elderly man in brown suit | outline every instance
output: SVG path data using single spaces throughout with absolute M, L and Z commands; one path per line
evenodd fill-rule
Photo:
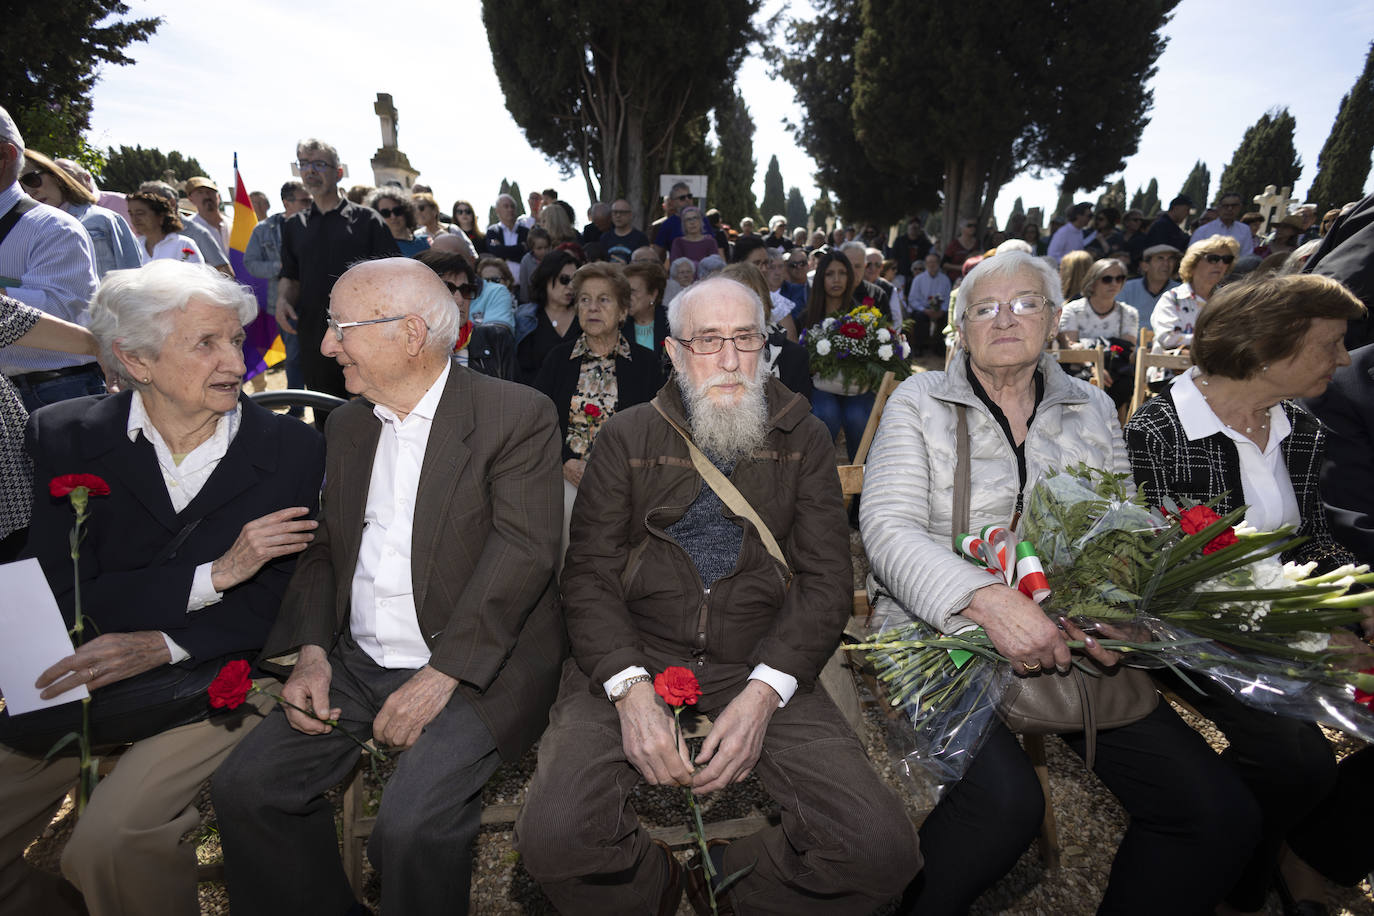
M 358 907 L 340 865 L 330 802 L 323 795 L 357 764 L 358 748 L 340 729 L 399 752 L 367 851 L 382 877 L 382 904 L 388 914 L 467 913 L 473 840 L 479 826 L 482 786 L 501 761 L 516 759 L 544 729 L 566 646 L 554 581 L 563 505 L 558 428 L 552 403 L 531 389 L 473 373 L 448 358 L 459 331 L 453 299 L 436 275 L 418 262 L 388 258 L 348 269 L 334 288 L 322 352 L 340 363 L 353 400 L 328 418 L 324 506 L 315 540 L 299 562 L 264 655 L 299 651 L 283 696 L 318 719 L 289 708 L 275 713 L 222 766 L 213 784 L 233 913 L 346 913 Z
M 702 797 L 757 772 L 765 790 L 781 807 L 781 824 L 725 845 L 713 839 L 709 855 L 718 877 L 748 871 L 718 902 L 719 913 L 808 915 L 869 913 L 903 889 L 921 865 L 916 834 L 898 797 L 877 777 L 853 731 L 815 680 L 837 645 L 851 604 L 851 575 L 845 515 L 830 436 L 804 399 L 769 377 L 762 355 L 766 325 L 759 296 L 731 279 L 714 279 L 695 284 L 668 308 L 674 376 L 652 401 L 611 416 L 596 438 L 574 512 L 562 584 L 572 649 L 517 830 L 517 846 L 529 871 L 563 914 L 675 914 L 685 880 L 672 853 L 639 826 L 629 796 L 637 782 L 683 785 Z M 690 667 L 704 692 L 696 708 L 714 720 L 713 729 L 695 758 L 675 735 L 673 717 L 654 691 L 652 674 L 671 666 Z M 686 877 L 688 898 L 698 913 L 712 912 L 704 864 L 698 859 Z

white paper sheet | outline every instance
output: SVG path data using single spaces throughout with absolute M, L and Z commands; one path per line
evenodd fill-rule
M 37 560 L 31 558 L 13 563 L 0 565 L 0 646 L 0 689 L 3 693 L 8 713 L 13 715 L 80 700 L 89 695 L 84 684 L 48 700 L 41 699 L 34 683 L 40 674 L 55 663 L 73 653 L 73 646 L 59 608 Z

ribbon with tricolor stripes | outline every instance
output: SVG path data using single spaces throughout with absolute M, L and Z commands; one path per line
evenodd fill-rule
M 991 574 L 1004 580 L 1007 585 L 1016 588 L 1037 603 L 1042 603 L 1051 593 L 1050 586 L 1032 542 L 1024 540 L 1017 541 L 1011 531 L 1004 526 L 988 525 L 981 529 L 978 535 L 962 534 L 959 541 L 962 554 Z

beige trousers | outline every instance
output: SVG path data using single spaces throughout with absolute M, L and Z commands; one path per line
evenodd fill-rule
M 176 728 L 133 744 L 120 755 L 113 771 L 98 783 L 60 858 L 62 873 L 81 893 L 91 916 L 197 916 L 195 845 L 181 841 L 201 820 L 194 802 L 201 786 L 233 747 L 257 724 L 274 703 L 270 698 L 255 693 L 236 713 Z M 81 912 L 63 899 L 58 881 L 29 867 L 23 860 L 24 849 L 44 830 L 78 776 L 79 759 L 66 757 L 46 761 L 0 748 L 0 916 Z M 256 683 L 278 693 L 279 684 L 269 678 Z

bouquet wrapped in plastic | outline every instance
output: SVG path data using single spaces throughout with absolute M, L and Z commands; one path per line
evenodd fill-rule
M 1245 515 L 1245 506 L 1222 517 L 1205 505 L 1149 507 L 1112 474 L 1083 466 L 1038 481 L 1028 500 L 1022 539 L 995 525 L 960 538 L 963 556 L 1039 603 L 1054 617 L 1067 616 L 1103 646 L 1122 652 L 1122 665 L 1171 668 L 1188 685 L 1208 677 L 1246 704 L 1278 714 L 1321 722 L 1374 742 L 1374 671 L 1355 671 L 1330 638 L 1333 631 L 1357 621 L 1372 597 L 1350 591 L 1374 581 L 1367 567 L 1345 567 L 1314 577 L 1314 565 L 1280 564 L 1275 555 L 1297 544 L 1289 528 L 1261 534 L 1233 526 Z M 1015 674 L 980 627 L 945 635 L 909 616 L 850 648 L 861 653 L 874 668 L 889 702 L 903 711 L 896 750 L 937 796 L 962 776 L 997 716 L 997 705 Z

